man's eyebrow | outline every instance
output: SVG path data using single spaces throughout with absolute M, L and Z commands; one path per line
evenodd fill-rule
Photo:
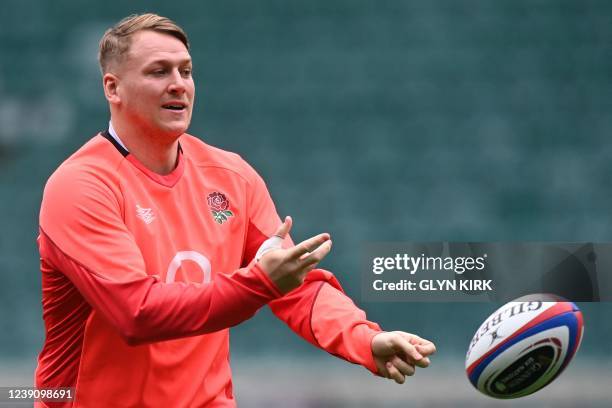
M 160 59 L 154 60 L 146 64 L 146 66 L 149 66 L 157 64 L 162 65 L 173 65 L 176 61 L 168 59 L 162 59 L 164 58 Z M 180 60 L 178 64 L 179 65 L 191 64 L 193 59 L 189 58 L 185 58 L 185 59 Z

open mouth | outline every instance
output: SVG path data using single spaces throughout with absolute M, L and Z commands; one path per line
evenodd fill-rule
M 173 103 L 169 104 L 166 104 L 162 106 L 165 110 L 166 109 L 174 111 L 182 111 L 186 109 L 186 105 L 178 103 Z

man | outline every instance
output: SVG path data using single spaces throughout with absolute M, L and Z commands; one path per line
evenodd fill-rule
M 316 346 L 401 384 L 418 367 L 426 367 L 435 348 L 431 342 L 404 332 L 384 332 L 347 298 L 332 273 L 314 267 L 332 249 L 329 234 L 320 234 L 294 246 L 288 236 L 292 221 L 288 216 L 282 224 L 262 179 L 240 156 L 214 148 L 185 133 L 190 123 L 194 100 L 194 85 L 188 39 L 183 30 L 167 18 L 147 14 L 128 17 L 103 34 L 99 55 L 105 95 L 109 103 L 111 118 L 108 130 L 94 137 L 60 166 L 47 182 L 41 207 L 39 240 L 46 338 L 36 372 L 36 387 L 75 387 L 75 399 L 65 405 L 86 406 L 235 407 L 229 362 L 229 328 L 247 319 L 266 304 L 297 333 Z

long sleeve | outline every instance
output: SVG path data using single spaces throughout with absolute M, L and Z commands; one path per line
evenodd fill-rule
M 283 321 L 296 333 L 312 344 L 350 362 L 362 365 L 376 374 L 377 370 L 373 359 L 371 347 L 372 338 L 381 331 L 379 325 L 367 320 L 365 312 L 357 307 L 354 303 L 344 292 L 340 284 L 331 272 L 320 269 L 316 269 L 309 272 L 303 285 L 284 296 L 269 303 L 270 308 L 277 317 Z M 280 223 L 274 204 L 262 179 L 254 173 L 252 183 L 253 190 L 251 194 L 249 218 L 249 227 L 243 264 L 250 262 L 258 247 L 273 234 Z M 288 237 L 284 243 L 285 247 L 293 245 L 292 240 Z
M 353 363 L 362 365 L 376 375 L 377 371 L 373 358 L 371 344 L 373 337 L 381 331 L 379 325 L 366 319 L 366 313 L 357 307 L 351 299 L 345 295 L 337 279 L 330 272 L 320 269 L 316 269 L 309 272 L 303 285 L 286 295 L 269 303 L 271 310 L 295 332 L 312 344 L 334 355 Z

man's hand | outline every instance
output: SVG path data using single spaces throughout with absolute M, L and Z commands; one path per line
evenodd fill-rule
M 260 249 L 256 258 L 261 258 L 259 261 L 261 267 L 282 293 L 286 293 L 301 285 L 307 273 L 317 265 L 331 250 L 331 242 L 329 234 L 325 233 L 314 236 L 302 242 L 291 248 L 283 249 L 279 245 L 292 227 L 292 221 L 291 217 L 286 217 L 283 223 L 277 230 L 273 237 L 265 242 Z
M 399 331 L 392 332 L 383 332 L 376 335 L 372 341 L 372 352 L 379 374 L 386 378 L 392 379 L 399 384 L 403 384 L 406 376 L 412 376 L 415 372 L 415 366 L 424 368 L 429 366 L 430 362 L 428 356 L 432 354 L 436 351 L 435 345 L 430 341 L 421 338 L 413 334 Z

